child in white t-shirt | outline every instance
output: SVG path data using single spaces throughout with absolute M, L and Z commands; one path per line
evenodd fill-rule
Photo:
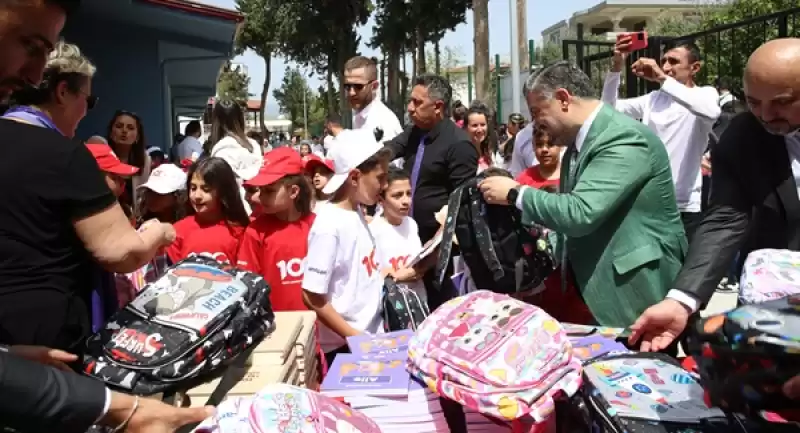
M 375 243 L 361 208 L 376 204 L 384 187 L 391 152 L 376 142 L 373 132 L 364 130 L 345 130 L 336 137 L 337 143 L 331 151 L 335 171 L 322 192 L 332 196 L 328 205 L 316 208 L 317 215 L 308 235 L 308 251 L 302 285 L 306 304 L 316 313 L 320 324 L 320 341 L 328 365 L 337 353 L 348 353 L 345 337 L 368 333 L 376 333 L 382 330 L 381 309 L 383 277 L 375 259 Z
M 390 168 L 387 180 L 387 187 L 383 194 L 380 202 L 383 211 L 380 215 L 376 215 L 370 225 L 370 229 L 375 237 L 377 262 L 384 274 L 390 275 L 399 283 L 405 284 L 410 289 L 414 290 L 422 300 L 427 300 L 425 287 L 421 279 L 425 271 L 426 260 L 413 267 L 409 266 L 411 260 L 422 250 L 422 244 L 419 236 L 417 223 L 409 215 L 411 200 L 411 188 L 409 175 L 402 170 L 395 168 Z

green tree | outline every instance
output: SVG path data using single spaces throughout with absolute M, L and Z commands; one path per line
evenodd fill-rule
M 282 82 L 280 86 L 273 91 L 273 96 L 278 104 L 281 112 L 286 115 L 292 122 L 294 128 L 300 128 L 304 127 L 305 113 L 305 108 L 311 108 L 312 103 L 316 99 L 315 95 L 309 86 L 306 79 L 302 74 L 299 69 L 287 67 Z
M 435 53 L 435 47 L 428 49 L 426 55 L 426 69 L 430 71 L 435 71 L 437 68 L 437 63 L 442 74 L 449 69 L 455 68 L 464 65 L 465 63 L 463 50 L 459 47 L 448 46 L 444 46 L 439 54 Z
M 248 91 L 250 83 L 250 77 L 239 68 L 227 61 L 223 66 L 220 73 L 217 84 L 217 97 L 227 99 L 231 99 L 241 103 L 246 103 L 250 95 Z
M 285 52 L 288 36 L 298 32 L 298 24 L 303 13 L 302 7 L 295 2 L 278 0 L 236 0 L 236 9 L 246 16 L 243 25 L 237 35 L 236 45 L 238 54 L 249 48 L 263 59 L 265 66 L 265 76 L 262 88 L 260 106 L 260 127 L 263 132 L 267 130 L 264 122 L 264 115 L 271 78 L 271 61 L 274 56 Z

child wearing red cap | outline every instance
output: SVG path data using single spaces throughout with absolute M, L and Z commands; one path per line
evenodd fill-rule
M 290 147 L 281 147 L 264 154 L 264 162 L 258 174 L 253 178 L 245 182 L 245 187 L 256 188 L 250 200 L 260 203 L 261 214 L 248 226 L 243 237 L 239 254 L 239 267 L 262 275 L 271 287 L 271 302 L 274 311 L 294 311 L 307 309 L 303 301 L 301 285 L 307 248 L 308 235 L 315 217 L 311 209 L 313 193 L 304 173 L 304 166 L 301 156 Z
M 118 198 L 125 192 L 125 184 L 126 180 L 138 172 L 140 168 L 123 163 L 115 154 L 108 144 L 102 143 L 87 143 L 86 146 L 94 157 L 100 170 L 104 172 L 106 183 L 114 195 Z M 120 201 L 120 204 L 133 225 L 135 225 L 135 219 L 132 209 Z
M 315 207 L 327 203 L 329 199 L 328 195 L 321 192 L 335 172 L 332 160 L 325 160 L 314 154 L 311 154 L 303 158 L 305 171 L 314 188 Z

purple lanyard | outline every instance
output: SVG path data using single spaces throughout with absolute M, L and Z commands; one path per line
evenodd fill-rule
M 410 180 L 412 196 L 411 205 L 409 210 L 409 214 L 413 217 L 414 201 L 414 197 L 415 193 L 424 153 L 426 146 L 426 142 L 427 134 L 421 137 L 418 148 L 415 158 L 414 163 L 410 177 Z
M 10 119 L 16 119 L 31 123 L 36 125 L 42 127 L 57 131 L 62 135 L 64 135 L 54 123 L 51 118 L 41 111 L 28 106 L 15 106 L 7 111 L 2 117 Z

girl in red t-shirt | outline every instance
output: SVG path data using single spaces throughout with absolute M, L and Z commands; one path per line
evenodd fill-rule
M 533 135 L 534 153 L 539 164 L 528 168 L 518 175 L 517 182 L 539 189 L 546 187 L 553 187 L 558 188 L 560 175 L 561 163 L 561 147 L 551 142 L 547 133 L 536 127 Z
M 244 184 L 248 187 L 257 189 L 250 200 L 259 202 L 262 214 L 252 222 L 245 232 L 238 259 L 238 267 L 263 276 L 271 288 L 270 297 L 273 311 L 294 311 L 307 309 L 303 301 L 301 284 L 303 278 L 304 262 L 307 252 L 307 241 L 309 232 L 315 217 L 311 209 L 313 194 L 311 187 L 305 176 L 303 162 L 299 154 L 289 147 L 281 147 L 265 154 L 264 163 L 258 174 Z
M 192 255 L 210 256 L 222 263 L 229 264 L 236 263 L 239 242 L 249 221 L 249 217 L 244 207 L 236 177 L 231 167 L 222 158 L 211 157 L 200 160 L 191 167 L 188 173 L 187 187 L 190 205 L 189 215 L 175 224 L 176 240 L 166 249 L 172 264 Z

